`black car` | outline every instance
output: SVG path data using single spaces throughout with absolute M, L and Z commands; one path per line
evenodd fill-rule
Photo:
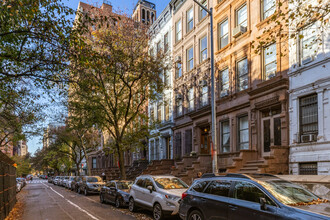
M 321 198 L 301 187 L 272 175 L 264 174 L 253 174 L 249 175 L 239 174 L 228 174 L 225 176 L 217 176 L 196 180 L 188 190 L 182 194 L 182 199 L 179 212 L 181 218 L 191 220 L 225 219 L 232 220 L 236 219 L 253 220 L 291 219 L 294 220 L 320 219 L 330 219 L 330 205 L 329 201 Z
M 109 202 L 114 204 L 118 208 L 122 206 L 127 206 L 129 201 L 129 190 L 131 186 L 134 183 L 131 181 L 123 181 L 116 180 L 108 182 L 107 181 L 106 185 L 101 188 L 100 197 L 101 204 L 102 203 Z
M 79 193 L 83 192 L 86 197 L 89 193 L 100 193 L 100 190 L 103 185 L 105 185 L 101 177 L 97 176 L 83 176 L 79 182 L 78 183 L 78 193 Z

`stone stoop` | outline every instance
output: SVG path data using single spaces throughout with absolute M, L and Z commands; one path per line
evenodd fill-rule
M 148 165 L 147 170 L 146 168 L 143 172 L 143 174 L 158 175 L 162 175 L 171 174 L 171 169 L 174 164 L 174 160 L 170 159 L 164 159 L 160 160 L 152 161 L 152 163 Z
M 247 161 L 245 165 L 236 173 L 243 173 L 247 174 L 258 173 L 265 173 L 265 168 L 269 167 L 268 166 L 264 160 L 253 160 L 251 161 Z
M 211 156 L 209 155 L 201 155 L 197 158 L 191 161 L 191 166 L 190 164 L 186 166 L 180 165 L 184 167 L 183 168 L 177 175 L 175 175 L 181 179 L 189 185 L 191 185 L 191 184 L 196 177 L 197 179 L 197 173 L 199 172 L 206 173 L 210 173 L 212 170 L 212 163 Z M 174 175 L 173 173 L 171 174 Z
M 135 178 L 141 174 L 147 167 L 149 163 L 147 160 L 137 160 L 139 161 L 134 161 L 132 165 L 127 171 L 126 176 L 127 174 L 127 179 L 131 180 L 135 180 Z
M 268 166 L 267 167 L 266 166 L 264 171 L 265 173 L 276 174 L 288 174 L 289 172 L 289 146 L 271 146 L 271 149 L 270 156 L 264 156 L 265 161 Z
M 257 151 L 255 150 L 241 150 L 239 156 L 233 158 L 233 163 L 231 166 L 227 166 L 226 174 L 227 173 L 236 173 L 240 171 L 248 161 L 256 161 L 257 159 Z M 254 171 L 252 170 L 256 167 L 252 166 L 245 171 Z

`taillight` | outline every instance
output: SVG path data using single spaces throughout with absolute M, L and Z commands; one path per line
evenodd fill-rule
M 183 194 L 182 192 L 182 199 L 183 199 L 188 195 L 185 191 Z

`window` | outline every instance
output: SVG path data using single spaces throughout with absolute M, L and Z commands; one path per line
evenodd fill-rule
M 227 68 L 219 72 L 220 80 L 220 97 L 223 97 L 228 95 L 229 93 L 229 69 Z
M 249 131 L 248 116 L 244 116 L 239 118 L 238 119 L 238 150 L 247 149 L 249 149 Z
M 219 23 L 218 30 L 218 48 L 219 50 L 223 48 L 227 45 L 228 45 L 228 30 L 229 32 L 228 26 L 229 28 L 228 23 L 228 19 L 224 20 L 223 22 Z
M 222 153 L 226 153 L 230 152 L 230 128 L 229 121 L 225 121 L 221 122 L 221 147 Z
M 237 63 L 237 85 L 238 91 L 240 91 L 244 90 L 248 88 L 248 62 L 247 58 L 244 58 L 244 59 L 238 62 Z
M 176 66 L 175 70 L 176 74 L 176 78 L 180 78 L 182 75 L 182 64 L 180 62 L 176 62 Z
M 144 187 L 144 185 L 145 179 L 143 178 L 141 178 L 137 180 L 136 185 L 138 185 L 140 187 Z
M 194 109 L 194 89 L 193 87 L 189 89 L 188 92 L 188 107 L 189 111 L 195 110 Z
M 211 182 L 205 191 L 205 193 L 211 194 L 219 196 L 223 196 L 228 197 L 230 188 L 231 186 L 231 182 L 227 181 L 217 180 L 219 181 L 215 181 Z
M 182 104 L 182 100 L 181 96 L 178 96 L 176 99 L 176 110 L 177 116 L 181 116 L 183 113 L 183 111 L 182 106 L 183 108 Z
M 170 80 L 170 75 L 169 71 L 166 71 L 164 75 L 164 80 L 165 86 L 170 86 L 171 85 Z
M 240 8 L 236 10 L 236 26 L 240 25 L 246 27 L 247 27 L 247 5 L 245 4 L 240 7 Z
M 164 115 L 165 121 L 168 121 L 169 119 L 169 99 L 167 98 L 164 102 L 164 109 L 165 107 L 164 112 L 165 114 Z
M 276 73 L 277 68 L 276 55 L 276 43 L 274 43 L 264 48 L 264 69 L 263 67 L 264 73 L 264 79 L 267 80 L 268 80 L 274 77 Z
M 201 88 L 201 106 L 206 106 L 208 103 L 208 86 L 206 82 L 207 81 L 203 81 L 203 84 Z
M 203 192 L 205 187 L 208 185 L 209 181 L 202 181 L 198 182 L 194 185 L 193 185 L 192 189 L 197 192 Z
M 307 138 L 307 142 L 311 141 L 316 141 L 316 137 L 315 139 L 308 137 L 312 134 L 317 135 L 318 133 L 318 109 L 317 94 L 313 94 L 302 98 L 300 98 L 300 129 L 301 141 L 305 141 L 302 139 Z
M 175 158 L 181 158 L 182 151 L 181 150 L 182 145 L 181 132 L 179 132 L 175 134 Z
M 200 6 L 199 20 L 201 20 L 205 17 L 207 16 L 207 11 L 206 11 L 201 7 Z M 203 0 L 205 1 L 201 1 L 200 3 L 207 8 L 207 0 Z
M 194 66 L 194 62 L 193 57 L 194 59 L 193 52 L 193 47 L 192 47 L 188 49 L 187 52 L 187 71 L 188 71 L 192 70 Z
M 201 39 L 200 40 L 200 62 L 202 62 L 207 59 L 207 36 L 206 36 Z
M 276 9 L 276 0 L 260 0 L 262 1 L 262 5 L 263 17 L 262 19 L 266 19 L 267 18 L 271 15 L 274 14 L 274 13 Z
M 158 42 L 157 42 L 156 46 L 157 54 L 161 49 L 161 41 L 160 41 Z
M 150 140 L 150 150 L 149 148 L 150 154 L 150 160 L 155 160 L 155 143 L 153 139 L 151 142 Z
M 315 59 L 318 47 L 317 36 L 317 28 L 315 22 L 314 24 L 306 28 L 300 32 L 300 36 L 302 37 L 300 41 L 301 48 L 299 49 L 301 50 L 300 54 L 301 62 L 302 64 L 306 64 L 314 60 Z
M 178 21 L 177 21 L 175 26 L 176 36 L 176 42 L 180 41 L 182 37 L 182 33 L 181 20 L 180 20 Z
M 162 120 L 161 113 L 161 105 L 159 102 L 157 105 L 157 120 L 160 121 Z
M 92 158 L 92 168 L 97 168 L 97 158 Z
M 192 129 L 187 129 L 189 130 L 185 130 L 185 148 L 184 150 L 186 155 L 189 155 L 191 153 L 192 149 Z
M 150 109 L 150 118 L 151 124 L 153 122 L 154 116 L 154 109 L 152 106 Z
M 299 163 L 299 175 L 317 175 L 318 173 L 317 167 L 317 163 L 316 162 L 314 163 Z
M 193 21 L 193 7 L 187 11 L 187 31 L 186 31 L 187 33 L 191 30 L 193 29 L 193 24 L 194 26 Z
M 159 146 L 159 140 L 158 137 L 155 141 L 155 153 L 154 158 L 155 160 L 159 160 L 159 155 L 160 157 L 159 153 L 160 144 Z
M 268 197 L 268 196 L 264 194 L 261 190 L 252 184 L 247 182 L 236 182 L 234 189 L 234 198 L 247 201 L 258 203 L 260 203 L 260 198 L 265 198 L 268 205 L 275 205 Z
M 166 53 L 168 51 L 169 47 L 169 35 L 167 32 L 164 36 L 164 52 Z

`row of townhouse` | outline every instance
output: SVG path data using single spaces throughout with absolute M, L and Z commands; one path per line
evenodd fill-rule
M 288 2 L 280 3 L 274 0 L 200 0 L 202 4 L 208 8 L 213 8 L 213 27 L 210 26 L 210 16 L 192 0 L 171 0 L 165 9 L 156 18 L 156 6 L 149 1 L 139 0 L 133 12 L 133 19 L 150 25 L 150 32 L 153 36 L 150 42 L 151 50 L 163 50 L 172 57 L 172 71 L 163 73 L 164 81 L 168 86 L 162 95 L 162 100 L 150 102 L 148 108 L 150 119 L 162 122 L 150 134 L 144 151 L 137 154 L 127 153 L 127 165 L 132 164 L 134 160 L 144 158 L 155 163 L 163 160 L 172 161 L 168 170 L 174 175 L 173 167 L 190 167 L 193 172 L 211 172 L 211 65 L 210 32 L 214 32 L 216 115 L 218 164 L 219 172 L 239 172 L 246 173 L 253 172 L 284 174 L 330 174 L 330 111 L 329 98 L 330 94 L 329 45 L 330 38 L 328 30 L 320 30 L 318 22 L 300 28 L 296 35 L 304 34 L 303 38 L 286 38 L 287 34 L 276 36 L 273 42 L 265 45 L 257 54 L 254 50 L 256 41 L 271 38 L 270 33 L 264 30 L 271 27 L 275 32 L 281 26 L 272 21 L 272 16 L 287 6 Z M 92 156 L 93 168 L 99 170 L 107 168 L 107 158 L 98 161 L 99 156 Z M 111 158 L 111 167 L 116 164 L 115 159 Z M 284 27 L 286 34 L 289 30 Z
M 171 55 L 173 62 L 173 72 L 163 74 L 171 87 L 164 92 L 163 100 L 149 104 L 150 117 L 164 122 L 155 130 L 151 131 L 148 148 L 150 161 L 164 159 L 184 159 L 196 154 L 203 167 L 211 171 L 211 113 L 210 32 L 214 32 L 216 80 L 216 117 L 219 172 L 259 172 L 305 174 L 330 174 L 330 127 L 329 84 L 330 80 L 329 59 L 329 30 L 321 30 L 318 22 L 301 28 L 296 34 L 305 36 L 287 40 L 287 35 L 279 36 L 256 53 L 252 42 L 271 37 L 270 33 L 265 30 L 271 27 L 275 30 L 280 27 L 271 20 L 273 15 L 287 6 L 285 0 L 283 5 L 274 0 L 205 0 L 199 1 L 208 8 L 213 8 L 214 27 L 210 27 L 210 16 L 192 0 L 172 0 L 149 29 L 154 35 L 150 46 L 158 51 L 161 47 Z

